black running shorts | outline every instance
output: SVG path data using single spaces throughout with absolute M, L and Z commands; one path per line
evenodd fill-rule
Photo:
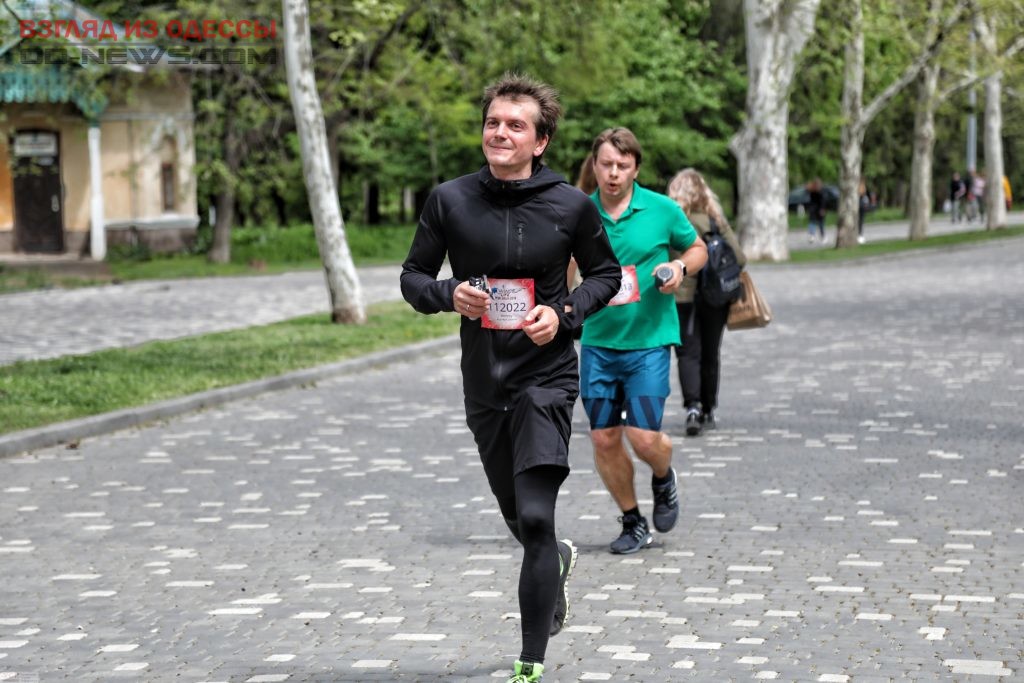
M 568 469 L 568 445 L 571 432 L 572 413 L 577 393 L 557 388 L 531 387 L 520 393 L 510 410 L 499 410 L 466 400 L 467 423 L 474 437 L 491 490 L 498 499 L 514 496 L 513 478 L 524 470 L 541 465 L 555 465 Z

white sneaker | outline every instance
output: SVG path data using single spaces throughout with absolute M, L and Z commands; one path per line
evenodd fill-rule
M 858 236 L 857 240 L 858 244 L 864 244 L 866 241 L 864 237 L 862 236 Z

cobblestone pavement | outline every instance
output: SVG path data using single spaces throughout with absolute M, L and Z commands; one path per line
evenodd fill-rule
M 145 281 L 67 290 L 41 290 L 0 296 L 0 365 L 22 360 L 48 358 L 138 344 L 159 339 L 169 339 L 276 322 L 301 315 L 329 311 L 328 294 L 322 271 L 305 271 L 266 276 Z M 400 299 L 397 265 L 359 268 L 365 300 L 369 303 Z
M 673 436 L 683 507 L 680 525 L 637 556 L 619 557 L 604 550 L 617 531 L 614 507 L 593 469 L 583 410 L 577 408 L 571 458 L 574 467 L 559 502 L 559 530 L 582 548 L 572 587 L 571 625 L 549 646 L 546 682 L 1019 680 L 1024 669 L 1024 426 L 1024 318 L 1017 314 L 1024 289 L 1023 239 L 965 249 L 835 266 L 755 268 L 753 272 L 777 316 L 767 329 L 727 334 L 719 431 L 686 439 L 676 391 L 665 424 Z M 0 462 L 0 681 L 503 681 L 519 648 L 515 579 L 521 553 L 505 532 L 463 421 L 456 354 L 430 357 L 225 406 L 152 427 L 83 440 L 76 449 L 50 449 Z M 637 468 L 641 506 L 651 506 L 646 470 Z

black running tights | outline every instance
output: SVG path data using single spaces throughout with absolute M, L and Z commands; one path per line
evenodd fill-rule
M 553 619 L 559 581 L 559 561 L 555 535 L 555 507 L 559 489 L 567 474 L 566 469 L 558 466 L 537 466 L 522 472 L 514 478 L 515 497 L 497 501 L 503 515 L 511 526 L 514 518 L 518 532 L 517 538 L 523 546 L 524 552 L 518 587 L 523 641 L 521 661 L 543 663 Z

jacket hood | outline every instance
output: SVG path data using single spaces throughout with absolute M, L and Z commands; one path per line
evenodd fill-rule
M 542 163 L 535 162 L 532 175 L 525 179 L 508 181 L 495 178 L 487 165 L 483 166 L 478 173 L 478 179 L 487 194 L 500 203 L 508 205 L 514 205 L 525 201 L 536 194 L 552 186 L 567 182 L 564 177 L 550 169 Z

